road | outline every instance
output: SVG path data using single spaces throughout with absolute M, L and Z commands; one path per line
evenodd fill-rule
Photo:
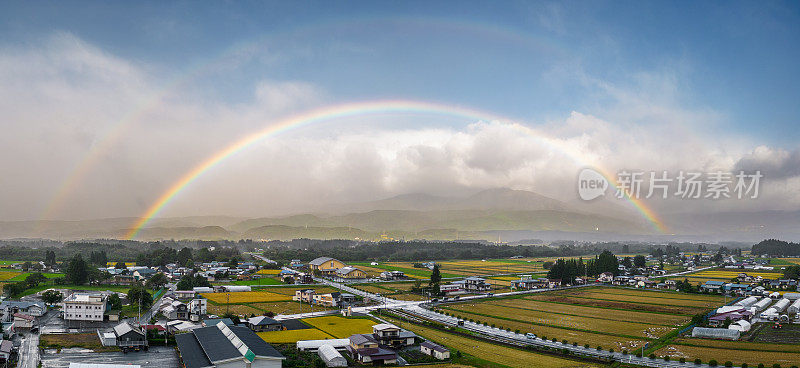
M 38 346 L 39 344 L 39 333 L 25 333 L 19 348 L 19 359 L 18 368 L 37 368 L 40 359 Z

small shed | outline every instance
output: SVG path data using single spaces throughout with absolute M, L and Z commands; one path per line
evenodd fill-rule
M 732 340 L 734 341 L 739 339 L 740 335 L 740 331 L 724 328 L 710 328 L 694 327 L 692 333 L 692 338 L 706 338 L 717 339 Z
M 347 367 L 348 363 L 346 359 L 331 345 L 323 345 L 318 348 L 317 352 L 319 356 L 323 361 L 327 367 Z
M 420 346 L 420 351 L 425 354 L 432 356 L 437 359 L 441 360 L 450 359 L 450 353 L 448 349 L 440 345 L 434 343 L 430 341 L 424 341 Z

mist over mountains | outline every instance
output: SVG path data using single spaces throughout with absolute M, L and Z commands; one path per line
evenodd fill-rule
M 258 218 L 247 218 L 224 216 L 200 216 L 154 219 L 140 231 L 137 239 L 146 240 L 173 239 L 254 239 L 289 240 L 299 238 L 380 240 L 384 239 L 479 240 L 513 242 L 525 239 L 606 241 L 613 240 L 662 241 L 755 241 L 768 237 L 778 237 L 791 240 L 800 238 L 795 225 L 800 223 L 800 213 L 776 211 L 746 213 L 682 214 L 668 214 L 662 217 L 671 234 L 660 234 L 636 212 L 614 203 L 567 203 L 532 192 L 502 188 L 484 190 L 468 196 L 450 197 L 420 193 L 406 194 L 375 201 L 322 206 L 318 210 L 300 214 Z M 71 221 L 26 221 L 0 222 L 0 238 L 44 238 L 64 240 L 104 238 L 123 238 L 137 217 Z

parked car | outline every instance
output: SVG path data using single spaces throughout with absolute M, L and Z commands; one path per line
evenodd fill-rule
M 536 335 L 532 333 L 527 333 L 525 334 L 526 338 L 531 339 L 536 339 Z

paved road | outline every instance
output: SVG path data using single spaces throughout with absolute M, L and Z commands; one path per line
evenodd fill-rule
M 39 343 L 39 334 L 35 333 L 26 333 L 22 340 L 19 349 L 19 359 L 18 368 L 37 368 L 39 361 L 39 351 L 38 347 Z

